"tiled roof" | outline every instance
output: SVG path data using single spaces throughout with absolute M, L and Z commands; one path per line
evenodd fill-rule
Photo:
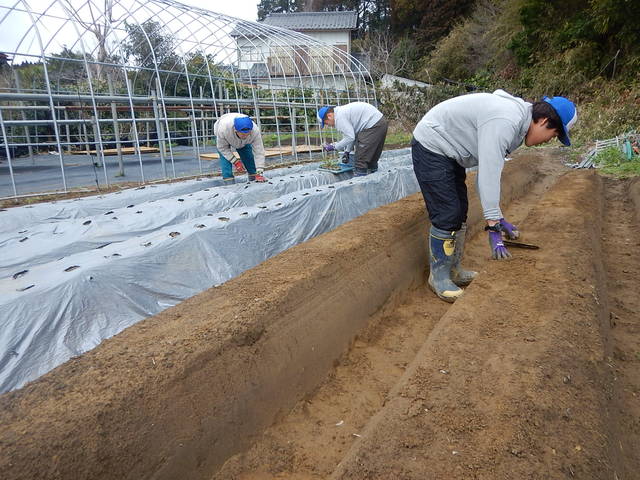
M 282 13 L 268 14 L 262 23 L 298 31 L 313 30 L 352 30 L 356 29 L 357 21 L 357 12 L 353 11 L 338 11 L 334 12 L 308 12 Z

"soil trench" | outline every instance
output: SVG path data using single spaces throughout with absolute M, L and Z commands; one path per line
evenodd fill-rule
M 320 387 L 296 405 L 292 411 L 258 437 L 250 449 L 231 458 L 211 479 L 264 480 L 278 479 L 303 480 L 328 478 L 349 449 L 362 435 L 367 423 L 384 405 L 392 389 L 450 306 L 433 295 L 422 283 L 391 298 L 377 314 L 373 316 L 366 329 L 360 333 L 350 349 Z M 505 214 L 513 223 L 520 224 L 538 199 L 553 185 L 564 170 L 555 155 L 543 158 L 533 157 L 541 174 L 527 192 L 510 202 Z M 489 260 L 485 233 L 474 227 L 476 235 L 468 240 L 464 266 L 478 270 Z M 373 478 L 402 478 L 397 476 L 380 477 Z M 514 251 L 515 255 L 522 256 L 522 252 Z
M 515 333 L 486 332 L 492 325 L 484 323 L 479 330 L 448 337 L 445 331 L 453 313 L 420 285 L 385 304 L 323 384 L 275 425 L 265 431 L 248 450 L 231 458 L 212 479 L 263 480 L 357 479 L 516 478 L 601 478 L 634 479 L 640 469 L 640 317 L 640 301 L 636 285 L 640 263 L 637 255 L 640 184 L 606 179 L 603 193 L 592 173 L 573 172 L 545 199 L 543 205 L 531 210 L 558 178 L 557 164 L 545 162 L 540 167 L 547 175 L 524 196 L 514 201 L 505 212 L 510 220 L 523 227 L 526 239 L 552 232 L 554 220 L 564 227 L 574 224 L 573 233 L 562 235 L 557 255 L 566 259 L 564 265 L 545 265 L 543 260 L 522 263 L 534 285 L 517 306 L 497 315 L 498 330 L 515 328 Z M 467 255 L 473 267 L 485 270 L 477 282 L 481 285 L 496 266 L 500 280 L 482 290 L 500 290 L 502 285 L 524 283 L 522 273 L 513 276 L 500 265 L 485 264 L 485 237 L 481 234 L 470 242 Z M 442 378 L 460 374 L 461 380 L 441 398 L 436 393 L 443 379 L 424 380 L 439 373 Z M 485 336 L 498 344 L 489 356 L 469 346 Z M 473 293 L 457 306 L 467 303 L 466 311 L 482 311 L 486 302 Z M 426 342 L 432 350 L 463 352 L 434 363 L 434 356 L 419 349 Z M 454 372 L 449 369 L 463 361 L 483 367 Z M 400 379 L 414 359 L 413 375 Z M 424 421 L 423 415 L 445 418 Z M 513 377 L 519 372 L 525 377 L 516 381 Z M 582 245 L 570 237 L 582 237 Z M 447 437 L 438 444 L 438 434 Z M 501 379 L 490 381 L 491 373 Z M 602 217 L 602 245 L 599 235 Z M 512 319 L 521 311 L 521 320 Z M 468 388 L 471 382 L 479 391 Z
M 393 397 L 368 425 L 364 437 L 348 453 L 330 478 L 337 479 L 390 478 L 419 479 L 602 478 L 614 478 L 607 452 L 608 427 L 602 414 L 608 405 L 606 395 L 611 379 L 606 362 L 606 297 L 600 247 L 601 189 L 600 178 L 591 172 L 569 172 L 537 203 L 521 226 L 526 240 L 541 246 L 541 250 L 525 253 L 509 262 L 487 262 L 461 301 L 453 305 L 444 315 L 393 392 Z
M 615 473 L 620 480 L 637 478 L 640 474 L 640 297 L 638 285 L 638 273 L 640 269 L 640 227 L 640 182 L 606 179 L 605 184 L 605 210 L 602 241 L 605 261 L 610 313 L 609 317 L 611 330 L 607 362 L 613 374 L 612 400 L 608 412 L 613 434 L 610 445 Z
M 487 263 L 485 271 L 494 277 L 480 276 L 469 289 L 466 296 L 444 315 L 394 391 L 395 395 L 368 425 L 362 439 L 356 443 L 330 478 L 335 479 L 395 478 L 408 479 L 466 478 L 481 479 L 537 478 L 637 479 L 639 456 L 638 354 L 640 343 L 637 285 L 638 199 L 633 185 L 606 178 L 604 192 L 592 172 L 572 172 L 565 175 L 522 223 L 527 235 L 549 251 L 531 253 L 524 276 L 518 264 Z

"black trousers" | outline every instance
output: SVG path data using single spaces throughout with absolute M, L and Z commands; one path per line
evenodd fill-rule
M 414 171 L 422 192 L 431 224 L 439 229 L 447 231 L 458 231 L 466 221 L 468 209 L 468 200 L 466 182 L 466 173 L 465 168 L 458 164 L 455 160 L 430 151 L 412 138 L 411 146 Z

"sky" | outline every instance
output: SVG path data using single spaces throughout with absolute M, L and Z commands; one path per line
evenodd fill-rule
M 257 21 L 257 6 L 260 0 L 175 0 L 181 3 L 209 10 L 245 20 Z M 26 25 L 32 24 L 27 13 L 12 14 L 10 20 L 0 24 L 0 51 L 13 52 L 18 38 L 22 37 Z M 0 0 L 0 22 L 9 9 L 17 4 L 19 9 L 24 9 L 23 1 L 34 10 L 43 10 L 55 0 Z M 59 50 L 61 45 L 71 43 L 77 38 L 74 32 L 65 28 L 55 35 L 57 45 L 52 49 L 55 51 Z M 26 41 L 21 44 L 20 52 L 40 53 L 34 36 L 30 43 Z M 84 5 L 88 0 L 70 0 L 73 5 Z M 90 0 L 95 5 L 101 5 L 102 0 Z M 56 30 L 55 25 L 50 25 L 52 29 Z
M 210 10 L 227 15 L 232 16 L 246 20 L 257 21 L 257 6 L 260 0 L 177 0 L 182 3 Z

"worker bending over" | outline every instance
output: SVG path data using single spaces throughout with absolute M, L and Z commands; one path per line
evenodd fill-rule
M 348 153 L 352 151 L 355 144 L 355 176 L 363 176 L 378 170 L 378 163 L 384 144 L 388 127 L 388 123 L 381 112 L 373 106 L 364 102 L 353 102 L 342 106 L 325 106 L 319 109 L 318 116 L 322 129 L 326 125 L 334 127 L 345 136 L 337 143 L 328 143 L 324 145 L 324 151 L 345 151 L 348 159 Z
M 265 160 L 265 152 L 261 134 L 256 124 L 246 115 L 239 113 L 228 113 L 221 116 L 215 124 L 214 129 L 217 151 L 220 157 L 220 166 L 224 182 L 234 183 L 233 165 L 238 173 L 248 172 L 248 181 L 264 182 L 268 181 L 263 175 Z M 240 155 L 240 160 L 234 160 L 233 149 Z
M 429 287 L 442 299 L 452 303 L 464 293 L 460 286 L 468 285 L 477 273 L 464 270 L 460 265 L 464 246 L 468 205 L 465 168 L 477 166 L 477 187 L 489 237 L 492 258 L 500 260 L 511 256 L 503 244 L 503 234 L 514 240 L 520 235 L 517 227 L 505 220 L 500 208 L 501 174 L 506 157 L 523 143 L 527 146 L 534 146 L 547 142 L 556 137 L 565 145 L 570 146 L 569 131 L 578 118 L 574 103 L 563 97 L 544 98 L 532 104 L 511 95 L 501 89 L 491 93 L 468 94 L 447 100 L 433 107 L 419 122 L 413 132 L 412 155 L 414 170 L 424 198 L 431 223 L 429 243 L 430 251 L 430 264 Z

